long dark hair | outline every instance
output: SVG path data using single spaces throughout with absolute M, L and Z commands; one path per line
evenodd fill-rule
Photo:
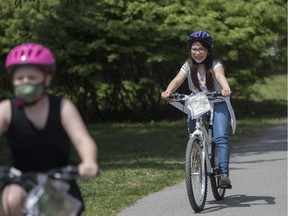
M 202 46 L 206 48 L 208 52 L 208 54 L 205 60 L 204 60 L 206 75 L 206 84 L 208 91 L 212 92 L 215 91 L 215 86 L 213 76 L 213 56 L 212 47 L 207 43 L 202 41 L 198 41 L 202 44 Z M 190 43 L 188 44 L 189 56 L 187 60 L 190 70 L 191 74 L 191 78 L 194 86 L 195 87 L 200 91 L 202 91 L 201 87 L 200 87 L 198 78 L 197 73 L 198 63 L 196 63 L 193 59 L 191 55 L 191 49 L 192 43 Z

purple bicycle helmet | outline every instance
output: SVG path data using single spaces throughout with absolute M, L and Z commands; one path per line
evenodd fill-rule
M 45 69 L 49 72 L 53 72 L 55 67 L 55 59 L 53 54 L 50 50 L 50 49 L 40 44 L 32 43 L 23 43 L 13 48 L 8 54 L 6 59 L 5 66 L 9 72 L 15 68 L 15 67 L 23 65 L 32 65 L 39 66 Z
M 212 38 L 207 32 L 203 31 L 197 31 L 192 33 L 188 36 L 188 40 L 190 43 L 198 41 L 202 41 L 208 43 L 212 48 L 213 46 L 213 40 Z

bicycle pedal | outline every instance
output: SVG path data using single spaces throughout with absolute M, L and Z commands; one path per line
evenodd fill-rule
M 232 189 L 232 185 L 219 185 L 218 188 L 227 189 Z

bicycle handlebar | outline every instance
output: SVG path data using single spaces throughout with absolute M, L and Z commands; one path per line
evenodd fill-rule
M 171 99 L 178 100 L 185 100 L 188 96 L 189 98 L 189 95 L 177 93 L 172 93 L 174 94 L 171 94 L 169 98 Z M 223 96 L 221 92 L 214 92 L 210 93 L 205 93 L 208 97 L 208 98 L 210 97 L 211 98 Z
M 174 93 L 170 95 L 169 98 L 169 99 L 180 100 L 186 98 L 188 95 L 178 93 Z
M 69 180 L 82 178 L 79 174 L 78 169 L 77 167 L 72 165 L 68 165 L 68 166 L 63 167 L 50 170 L 51 171 L 48 171 L 47 175 L 49 178 L 56 179 Z
M 8 180 L 27 179 L 37 179 L 37 176 L 42 175 L 47 176 L 47 178 L 59 180 L 72 180 L 82 178 L 79 174 L 78 171 L 77 167 L 72 165 L 68 165 L 63 167 L 52 169 L 46 172 L 24 172 L 24 173 L 17 169 L 12 167 L 2 166 L 0 166 L 0 180 Z

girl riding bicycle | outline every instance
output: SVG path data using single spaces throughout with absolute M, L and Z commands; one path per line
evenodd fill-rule
M 220 61 L 213 58 L 213 39 L 206 31 L 197 31 L 190 34 L 188 38 L 189 57 L 182 66 L 178 73 L 170 83 L 165 91 L 161 93 L 161 97 L 165 100 L 168 100 L 172 93 L 178 89 L 187 77 L 189 88 L 192 93 L 203 92 L 215 92 L 213 91 L 221 92 L 224 97 L 224 102 L 214 104 L 214 126 L 213 130 L 215 142 L 218 150 L 219 168 L 219 172 L 221 175 L 219 181 L 219 186 L 231 186 L 231 182 L 229 178 L 229 159 L 230 155 L 229 148 L 229 123 L 230 119 L 233 129 L 234 134 L 236 127 L 236 120 L 234 112 L 230 102 L 230 96 L 232 92 L 225 76 L 224 68 Z M 188 116 L 188 130 L 191 135 L 194 131 L 196 122 Z
M 9 146 L 9 165 L 14 167 L 24 172 L 45 172 L 51 169 L 65 166 L 69 164 L 70 158 L 70 140 L 72 141 L 80 157 L 81 162 L 78 166 L 78 171 L 81 176 L 91 177 L 97 175 L 98 171 L 97 158 L 97 147 L 95 142 L 89 133 L 76 107 L 70 100 L 52 95 L 46 93 L 49 87 L 52 79 L 52 75 L 55 71 L 55 61 L 54 56 L 48 48 L 40 44 L 28 43 L 17 46 L 9 52 L 5 64 L 13 85 L 14 91 L 16 98 L 9 100 L 5 100 L 0 103 L 0 135 L 5 134 L 7 138 Z M 9 216 L 18 216 L 22 215 L 23 204 L 31 187 L 24 182 L 14 183 L 7 184 L 3 190 L 2 197 L 2 208 L 4 212 L 0 215 Z M 78 199 L 83 202 L 80 191 L 75 181 L 71 181 L 69 193 Z

